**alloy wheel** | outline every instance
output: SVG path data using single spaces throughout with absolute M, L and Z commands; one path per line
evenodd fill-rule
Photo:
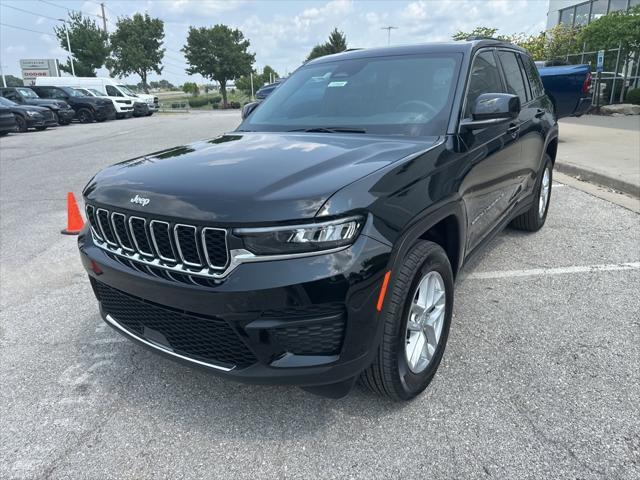
M 550 191 L 550 176 L 549 167 L 545 167 L 540 189 L 539 202 L 539 211 L 538 211 L 540 218 L 544 217 L 549 199 Z
M 446 307 L 446 295 L 444 281 L 439 272 L 431 271 L 423 276 L 418 285 L 412 298 L 406 326 L 405 354 L 408 367 L 414 374 L 418 374 L 426 369 L 434 355 L 440 340 L 444 323 Z

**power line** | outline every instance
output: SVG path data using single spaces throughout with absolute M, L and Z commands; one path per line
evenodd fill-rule
M 66 10 L 68 12 L 79 12 L 85 15 L 89 16 L 93 16 L 98 18 L 102 18 L 102 16 L 97 14 L 88 13 L 81 10 L 75 9 L 71 9 L 54 3 L 47 0 L 39 0 L 40 2 L 59 8 Z
M 49 33 L 30 29 L 13 25 L 8 24 L 0 22 L 0 25 L 4 25 L 3 26 L 17 29 L 46 35 L 54 37 L 58 38 L 57 37 L 56 35 Z
M 56 21 L 57 21 L 61 20 L 56 18 L 45 15 L 44 15 L 26 10 L 21 8 L 6 4 L 2 3 L 4 4 L 0 4 L 0 6 L 9 8 L 26 13 L 36 16 L 45 18 Z

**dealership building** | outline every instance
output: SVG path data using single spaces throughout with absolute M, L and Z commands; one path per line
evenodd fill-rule
M 625 10 L 636 5 L 640 5 L 640 0 L 590 0 L 586 1 L 574 0 L 550 0 L 547 16 L 547 30 L 561 23 L 568 25 L 586 25 L 592 21 L 610 12 L 622 10 Z

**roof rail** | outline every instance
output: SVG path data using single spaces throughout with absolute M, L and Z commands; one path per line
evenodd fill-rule
M 483 36 L 475 36 L 473 35 L 466 38 L 467 41 L 480 40 L 491 40 L 505 42 L 509 43 L 505 40 L 493 37 Z

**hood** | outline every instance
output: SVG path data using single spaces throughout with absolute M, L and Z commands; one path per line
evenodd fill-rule
M 45 107 L 32 105 L 22 105 L 18 104 L 10 107 L 13 111 L 17 111 L 25 113 L 28 111 L 36 111 L 40 113 L 44 113 L 49 111 L 49 109 Z
M 339 189 L 377 170 L 406 157 L 428 149 L 437 141 L 437 137 L 413 138 L 383 137 L 355 134 L 271 133 L 232 133 L 213 139 L 171 149 L 115 165 L 102 171 L 91 180 L 83 192 L 89 201 L 154 215 L 174 217 L 198 221 L 234 224 L 241 223 L 263 223 L 312 218 L 328 198 Z M 144 206 L 130 201 L 137 195 L 150 200 Z
M 54 109 L 68 108 L 67 102 L 57 100 L 41 99 L 30 98 L 25 100 L 28 105 L 38 106 L 42 107 L 46 107 Z

